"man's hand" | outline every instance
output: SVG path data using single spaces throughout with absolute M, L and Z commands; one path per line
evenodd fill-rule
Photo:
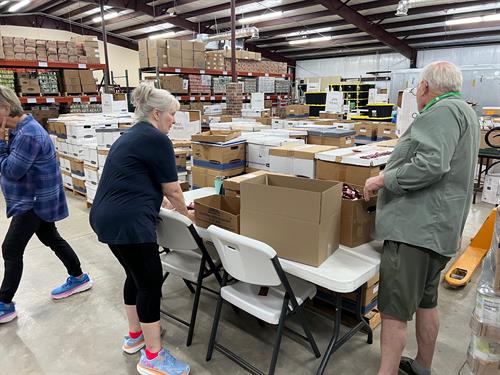
M 195 211 L 193 210 L 188 210 L 188 214 L 187 216 L 194 224 L 195 222 Z
M 375 196 L 378 191 L 379 190 L 384 187 L 384 178 L 383 174 L 378 176 L 369 178 L 366 182 L 364 188 L 364 197 L 365 201 L 369 201 L 371 197 Z

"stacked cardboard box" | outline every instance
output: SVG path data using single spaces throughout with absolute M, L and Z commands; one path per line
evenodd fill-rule
M 62 72 L 62 87 L 66 93 L 82 93 L 82 89 L 79 70 L 64 69 Z
M 40 94 L 40 88 L 38 80 L 36 73 L 20 72 L 17 75 L 17 79 L 16 81 L 18 89 L 18 92 L 24 95 L 28 94 Z
M 193 42 L 192 42 L 188 40 L 182 40 L 181 43 L 182 64 L 182 68 L 193 68 L 194 66 L 194 49 Z
M 84 93 L 96 93 L 97 91 L 97 87 L 95 79 L 91 70 L 79 70 L 79 76 L 83 94 Z
M 239 137 L 242 133 L 233 131 L 211 131 L 194 135 L 191 137 L 193 142 L 192 147 L 192 161 L 193 165 L 192 169 L 193 183 L 193 187 L 204 187 L 213 186 L 214 182 L 217 177 L 231 177 L 243 173 L 245 166 L 245 161 L 246 149 L 244 141 L 231 141 Z
M 13 45 L 14 59 L 17 60 L 25 60 L 26 58 L 24 40 L 24 38 L 20 37 L 14 37 L 13 40 Z
M 178 76 L 172 76 L 160 76 L 160 87 L 174 94 L 188 94 L 189 81 Z
M 59 115 L 59 108 L 58 106 L 54 107 L 40 106 L 41 107 L 32 107 L 30 111 L 28 112 L 32 114 L 32 115 L 40 124 L 46 128 L 47 127 L 47 123 L 49 119 L 57 118 Z
M 210 95 L 211 93 L 212 77 L 209 75 L 202 75 L 188 74 L 189 88 L 189 92 L 192 94 Z
M 82 52 L 87 64 L 100 64 L 100 57 L 99 46 L 97 37 L 91 36 L 79 36 L 77 37 L 73 37 L 69 40 L 71 44 L 66 44 L 66 48 L 71 48 L 72 52 L 74 51 L 79 58 L 79 63 L 84 63 L 81 58 L 80 52 Z
M 320 129 L 308 130 L 308 143 L 312 144 L 321 145 L 328 145 L 335 146 L 341 148 L 346 148 L 354 146 L 354 141 L 355 131 L 345 129 L 329 128 L 326 129 Z
M 213 77 L 212 82 L 212 90 L 213 94 L 226 94 L 227 89 L 226 88 L 227 84 L 232 82 L 231 77 Z
M 265 170 L 270 171 L 270 149 L 283 146 L 288 144 L 303 145 L 305 141 L 298 139 L 285 138 L 282 136 L 259 134 L 255 136 L 247 139 L 247 169 L 252 170 Z
M 240 116 L 241 114 L 243 102 L 243 85 L 240 83 L 228 83 L 226 86 L 227 114 L 231 115 Z
M 7 59 L 8 60 L 12 60 L 15 58 L 14 45 L 14 38 L 12 37 L 2 37 L 2 48 L 3 58 Z
M 217 70 L 225 70 L 225 65 L 224 54 L 218 51 L 208 51 L 206 52 L 205 53 L 205 63 L 206 69 Z
M 289 93 L 290 89 L 290 81 L 285 79 L 276 79 L 275 82 L 275 88 L 274 92 L 277 93 Z
M 169 133 L 170 139 L 175 140 L 184 140 L 182 141 L 190 140 L 192 135 L 201 132 L 201 112 L 197 110 L 187 110 L 185 111 L 177 111 L 175 115 L 175 123 L 172 127 Z
M 206 65 L 205 60 L 205 44 L 201 42 L 193 42 L 193 67 L 199 69 L 205 69 Z

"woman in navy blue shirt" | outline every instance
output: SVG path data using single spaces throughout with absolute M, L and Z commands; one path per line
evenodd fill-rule
M 160 335 L 160 308 L 162 277 L 162 269 L 156 237 L 156 221 L 164 196 L 177 211 L 194 220 L 193 212 L 188 212 L 178 179 L 173 146 L 167 135 L 175 121 L 174 114 L 180 107 L 178 101 L 167 91 L 140 84 L 132 94 L 132 101 L 136 108 L 135 112 L 138 122 L 118 139 L 110 149 L 90 214 L 90 223 L 100 241 L 106 243 L 123 267 L 127 276 L 124 288 L 124 300 L 129 326 L 129 335 L 124 338 L 123 350 L 127 353 L 134 353 L 146 346 L 137 367 L 140 374 L 157 374 L 180 375 L 189 373 L 189 366 L 173 357 L 166 349 L 162 349 Z

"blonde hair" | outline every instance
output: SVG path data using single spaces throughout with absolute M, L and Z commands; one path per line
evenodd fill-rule
M 431 90 L 439 94 L 453 91 L 457 92 L 461 91 L 463 81 L 462 74 L 458 67 L 453 63 L 446 61 L 438 61 L 429 64 L 425 67 L 422 73 L 421 79 L 427 82 Z
M 176 98 L 166 90 L 158 89 L 146 84 L 142 83 L 132 91 L 131 101 L 135 108 L 135 114 L 138 121 L 146 120 L 155 108 L 161 112 L 172 111 L 178 111 L 180 108 L 180 104 Z
M 22 106 L 15 92 L 11 88 L 4 86 L 0 85 L 0 105 L 8 106 L 10 108 L 10 112 L 9 116 L 14 117 L 23 115 L 24 113 Z

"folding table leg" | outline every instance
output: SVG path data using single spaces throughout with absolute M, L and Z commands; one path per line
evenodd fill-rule
M 193 287 L 190 282 L 184 279 L 183 280 L 185 284 L 192 294 L 196 293 L 195 292 L 195 289 Z
M 204 265 L 204 260 L 202 260 L 202 264 L 199 271 L 198 276 L 195 295 L 189 328 L 188 336 L 187 340 L 187 344 L 188 348 L 191 345 L 196 321 L 197 313 L 199 302 L 201 292 L 201 288 L 203 280 L 203 272 L 202 272 Z
M 342 297 L 340 293 L 336 293 L 336 297 L 335 310 L 336 312 L 335 317 L 335 321 L 333 334 L 330 342 L 323 356 L 322 361 L 317 371 L 316 375 L 322 375 L 324 372 L 328 363 L 330 357 L 334 350 L 334 348 L 338 340 L 340 329 L 341 318 L 342 304 Z
M 368 332 L 367 344 L 372 344 L 373 342 L 373 332 L 370 326 L 363 315 L 363 313 L 362 308 L 363 310 L 362 301 L 362 296 L 364 292 L 364 287 L 362 287 L 357 289 L 356 296 L 356 317 L 367 330 Z

